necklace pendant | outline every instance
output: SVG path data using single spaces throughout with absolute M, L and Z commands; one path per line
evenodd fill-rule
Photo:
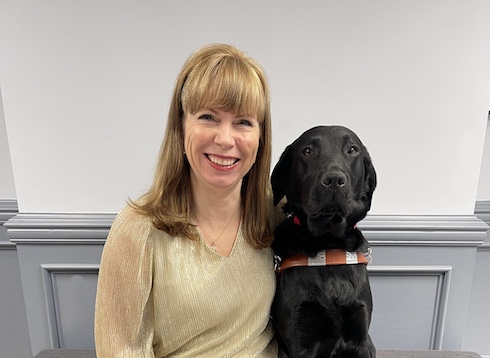
M 214 241 L 212 244 L 211 242 L 211 246 L 210 246 L 212 250 L 216 252 L 217 251 L 216 244 Z

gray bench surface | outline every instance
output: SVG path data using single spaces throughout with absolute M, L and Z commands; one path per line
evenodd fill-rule
M 43 350 L 33 358 L 96 358 L 96 354 L 94 350 L 84 350 L 62 349 L 52 349 L 48 350 Z
M 382 350 L 377 352 L 377 358 L 482 358 L 477 353 L 469 352 L 441 351 L 391 351 L 387 350 L 383 351 Z M 54 349 L 52 350 L 44 350 L 34 357 L 37 358 L 97 358 L 94 350 L 83 350 L 61 349 Z
M 482 358 L 479 354 L 472 352 L 441 351 L 433 351 L 429 350 L 425 351 L 378 351 L 376 357 L 379 358 Z

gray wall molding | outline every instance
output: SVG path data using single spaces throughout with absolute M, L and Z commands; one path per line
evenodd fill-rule
M 40 214 L 20 213 L 13 217 L 4 224 L 7 229 L 7 235 L 13 243 L 46 244 L 83 244 L 104 243 L 108 233 L 116 214 L 104 213 L 94 213 L 80 214 L 64 213 Z
M 0 250 L 12 249 L 16 248 L 15 244 L 10 241 L 7 235 L 6 229 L 3 225 L 10 219 L 15 216 L 18 212 L 18 206 L 16 200 L 8 199 L 0 199 Z
M 399 215 L 373 215 L 365 218 L 358 226 L 372 245 L 379 246 L 387 245 L 392 246 L 468 246 L 472 247 L 481 245 L 485 239 L 486 231 L 490 228 L 485 222 L 473 215 L 432 216 L 432 215 L 423 216 Z
M 425 246 L 479 246 L 484 242 L 489 225 L 474 215 L 460 216 L 431 216 L 387 215 L 370 215 L 360 222 L 358 226 L 363 232 L 372 245 L 379 246 L 387 245 L 392 246 L 420 245 Z M 10 241 L 17 244 L 25 243 L 34 244 L 65 244 L 104 243 L 116 214 L 100 213 L 73 214 L 69 213 L 55 214 L 40 214 L 20 213 L 9 219 L 5 224 Z
M 18 207 L 17 200 L 11 199 L 0 199 L 0 224 L 2 224 L 18 213 Z
M 486 201 L 481 200 L 483 201 L 477 201 L 475 204 L 475 215 L 480 219 L 490 226 L 490 200 L 484 200 Z M 477 249 L 482 250 L 486 251 L 490 250 L 490 231 L 488 232 L 487 233 L 487 237 L 483 244 Z
M 475 203 L 475 214 L 482 213 L 487 213 L 489 216 L 490 214 L 490 200 L 477 200 Z

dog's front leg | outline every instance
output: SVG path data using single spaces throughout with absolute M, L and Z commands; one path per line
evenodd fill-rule
M 335 324 L 325 310 L 325 307 L 319 303 L 312 300 L 310 301 L 301 301 L 288 307 L 289 314 L 283 316 L 284 320 L 280 326 L 280 333 L 287 348 L 289 358 L 322 358 L 330 356 L 330 351 L 335 342 L 336 330 Z
M 290 354 L 289 352 L 288 358 L 319 358 L 323 357 L 320 353 L 321 349 L 320 348 L 321 345 L 318 343 L 314 345 L 309 347 L 308 348 L 299 346 L 295 347 L 291 347 Z

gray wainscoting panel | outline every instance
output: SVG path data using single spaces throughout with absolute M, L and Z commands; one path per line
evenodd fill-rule
M 30 343 L 25 310 L 24 298 L 21 283 L 21 278 L 16 248 L 15 244 L 10 242 L 7 236 L 7 232 L 3 224 L 17 213 L 17 202 L 14 200 L 0 199 L 0 357 L 25 358 L 32 358 L 30 347 Z
M 440 323 L 440 333 L 433 336 L 425 335 L 425 341 L 419 337 L 414 325 L 405 325 L 399 328 L 399 336 L 386 343 L 384 338 L 379 338 L 379 343 L 375 341 L 379 349 L 389 348 L 385 345 L 391 344 L 405 334 L 404 340 L 412 343 L 414 348 L 440 348 L 446 350 L 460 350 L 462 347 L 471 292 L 477 249 L 485 240 L 488 224 L 473 216 L 372 216 L 366 218 L 359 225 L 370 242 L 373 250 L 373 266 L 383 266 L 395 267 L 404 266 L 416 269 L 421 267 L 437 269 L 444 266 L 451 269 L 445 280 L 449 281 L 447 297 L 445 301 L 445 316 Z M 407 302 L 400 303 L 398 299 L 384 297 L 389 293 L 386 285 L 381 289 L 376 288 L 378 277 L 374 276 L 373 281 L 376 290 L 373 289 L 375 310 L 393 310 L 404 317 Z M 426 285 L 421 292 L 422 278 L 416 275 L 409 280 L 405 279 L 406 289 L 412 291 L 411 302 L 420 306 L 422 301 L 440 304 Z M 377 320 L 389 318 L 377 314 L 373 319 L 373 327 L 377 330 L 384 324 Z M 374 332 L 380 337 L 384 334 L 393 335 L 393 330 L 383 328 L 383 334 Z M 395 286 L 400 284 L 402 278 L 390 280 Z M 418 301 L 413 300 L 414 295 L 419 295 Z M 423 325 L 427 329 L 428 323 Z M 397 345 L 396 349 L 403 348 Z
M 358 224 L 372 245 L 374 260 L 369 269 L 374 301 L 373 319 L 371 334 L 378 349 L 435 349 L 458 350 L 462 348 L 476 258 L 478 247 L 484 242 L 488 225 L 474 216 L 369 216 Z M 115 214 L 19 214 L 6 223 L 7 233 L 17 248 L 23 285 L 32 350 L 35 355 L 44 348 L 93 348 L 93 314 L 97 272 L 104 242 Z
M 483 356 L 490 357 L 490 330 L 489 326 L 490 318 L 490 231 L 489 231 L 484 242 L 478 249 L 476 257 L 475 270 L 468 313 L 467 322 L 463 345 L 463 348 L 470 348 L 475 351 L 477 351 Z M 476 203 L 475 210 L 476 216 L 490 225 L 490 201 L 481 201 Z
M 47 304 L 49 329 L 52 347 L 78 349 L 93 348 L 94 334 L 93 336 L 94 318 L 93 314 L 86 314 L 94 312 L 97 282 L 97 277 L 99 265 L 77 264 L 79 265 L 53 264 L 41 264 L 45 296 Z
M 442 339 L 449 291 L 451 267 L 447 266 L 374 266 L 369 267 L 370 280 L 375 304 L 371 329 L 371 336 L 379 349 L 415 349 L 422 350 L 442 348 Z
M 47 348 L 94 348 L 93 333 L 93 319 L 97 271 L 104 243 L 115 214 L 19 214 L 6 222 L 7 233 L 11 240 L 17 247 L 32 353 L 34 355 Z

